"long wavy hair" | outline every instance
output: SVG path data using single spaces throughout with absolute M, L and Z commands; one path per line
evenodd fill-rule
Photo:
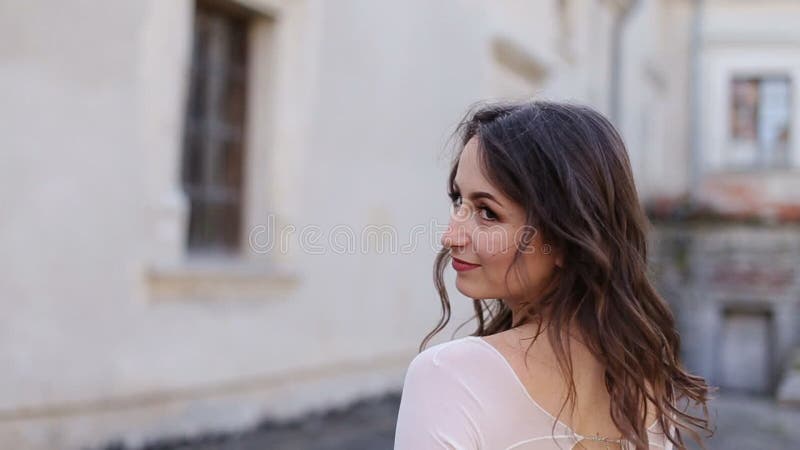
M 661 430 L 676 429 L 668 438 L 678 449 L 686 449 L 681 430 L 704 448 L 700 431 L 713 435 L 708 416 L 709 395 L 713 390 L 702 377 L 690 374 L 680 362 L 680 338 L 672 311 L 648 278 L 646 235 L 650 225 L 638 198 L 625 145 L 612 124 L 599 112 L 584 106 L 539 101 L 526 103 L 481 104 L 468 113 L 457 129 L 458 145 L 448 180 L 448 190 L 452 195 L 460 153 L 471 138 L 478 137 L 479 158 L 484 174 L 494 186 L 525 209 L 527 224 L 563 255 L 563 267 L 554 271 L 547 289 L 539 297 L 526 300 L 517 323 L 512 323 L 512 312 L 502 299 L 472 299 L 477 327 L 472 336 L 491 335 L 528 322 L 539 324 L 535 339 L 546 330 L 569 393 L 559 412 L 558 417 L 569 402 L 574 406 L 576 395 L 569 342 L 560 331 L 576 324 L 582 341 L 605 368 L 605 383 L 611 399 L 610 416 L 624 438 L 639 450 L 648 449 L 647 400 L 655 406 Z M 449 323 L 451 309 L 443 274 L 452 257 L 446 246 L 436 256 L 433 279 L 441 300 L 442 315 L 437 325 L 422 341 L 420 350 Z M 518 270 L 519 257 L 533 237 L 529 232 L 519 242 L 512 267 Z M 702 416 L 691 415 L 688 406 L 702 406 Z

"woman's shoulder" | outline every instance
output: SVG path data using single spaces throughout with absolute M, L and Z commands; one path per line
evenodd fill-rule
M 422 351 L 414 357 L 409 366 L 409 371 L 413 368 L 429 367 L 452 368 L 465 368 L 465 366 L 471 366 L 477 363 L 484 363 L 489 355 L 486 342 L 481 342 L 481 338 L 473 336 L 464 337 L 434 345 Z
M 408 367 L 406 375 L 406 385 L 425 385 L 432 386 L 446 384 L 452 384 L 467 387 L 476 395 L 488 394 L 489 388 L 502 380 L 507 374 L 503 362 L 489 344 L 479 337 L 469 336 L 434 345 L 424 350 L 415 356 Z
M 481 363 L 480 342 L 475 342 L 471 336 L 434 345 L 417 354 L 409 365 L 404 384 L 396 428 L 395 449 L 441 448 L 444 444 L 448 448 L 481 448 L 483 443 L 482 432 L 479 426 L 486 414 L 482 406 L 487 403 L 484 398 L 488 392 L 475 377 L 483 372 L 473 369 L 473 365 Z
M 490 346 L 479 337 L 469 336 L 434 345 L 420 352 L 411 362 L 406 373 L 402 395 L 414 397 L 427 396 L 431 399 L 453 402 L 453 404 L 468 404 L 476 407 L 475 414 L 486 407 L 485 398 L 496 398 L 506 395 L 506 390 L 499 389 L 498 386 L 508 385 L 503 377 L 507 375 L 497 356 L 493 354 Z

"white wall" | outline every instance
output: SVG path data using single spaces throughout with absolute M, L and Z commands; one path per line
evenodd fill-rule
M 4 256 L 0 280 L 0 442 L 16 449 L 66 448 L 101 444 L 119 436 L 132 444 L 149 437 L 247 426 L 264 417 L 288 417 L 401 387 L 404 371 L 422 337 L 437 321 L 440 306 L 430 279 L 437 240 L 426 231 L 415 252 L 314 255 L 300 249 L 295 234 L 288 254 L 245 253 L 240 260 L 193 261 L 184 254 L 186 203 L 181 194 L 178 173 L 192 3 L 188 0 L 79 2 L 32 0 L 0 5 L 1 187 L 0 250 Z M 488 97 L 514 95 L 587 102 L 605 111 L 608 104 L 608 42 L 611 17 L 607 2 L 576 2 L 568 10 L 573 32 L 564 37 L 554 2 L 483 1 L 247 0 L 265 16 L 254 35 L 247 199 L 247 230 L 276 217 L 276 227 L 315 225 L 326 233 L 343 224 L 360 233 L 367 225 L 391 225 L 404 245 L 417 226 L 444 225 L 447 218 L 445 179 L 449 160 L 442 148 L 469 104 Z M 470 316 L 472 306 L 451 286 L 455 326 Z M 677 100 L 662 114 L 680 116 Z M 679 92 L 686 84 L 680 80 L 669 92 Z M 450 339 L 453 325 L 437 341 Z M 646 35 L 650 28 L 641 26 L 634 32 Z M 650 62 L 646 54 L 632 60 Z
M 701 133 L 703 182 L 700 190 L 703 197 L 720 208 L 735 211 L 778 208 L 782 205 L 797 204 L 795 192 L 800 188 L 800 140 L 796 139 L 800 131 L 800 37 L 800 29 L 796 26 L 800 18 L 800 3 L 776 0 L 760 2 L 734 2 L 710 1 L 704 11 L 704 19 L 701 88 L 703 128 Z M 791 117 L 789 154 L 793 167 L 766 170 L 760 169 L 744 170 L 733 165 L 730 157 L 732 141 L 729 137 L 730 123 L 730 82 L 733 76 L 787 74 L 791 79 Z

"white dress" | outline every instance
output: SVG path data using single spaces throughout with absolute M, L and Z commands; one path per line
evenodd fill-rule
M 562 450 L 573 449 L 584 436 L 579 435 L 546 411 L 533 400 L 505 357 L 493 346 L 480 337 L 469 336 L 430 347 L 416 356 L 410 364 L 406 373 L 395 434 L 394 450 L 458 449 L 475 450 Z M 665 437 L 656 421 L 648 429 L 650 449 L 672 450 L 672 445 Z

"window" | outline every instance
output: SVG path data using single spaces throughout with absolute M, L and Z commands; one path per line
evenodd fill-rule
M 731 161 L 734 165 L 752 167 L 784 167 L 789 165 L 790 122 L 791 100 L 791 79 L 786 76 L 772 76 L 768 77 L 736 77 L 731 82 L 730 126 L 731 148 Z
M 243 207 L 243 187 L 244 153 L 248 60 L 248 36 L 250 20 L 246 13 L 235 8 L 232 3 L 217 1 L 198 1 L 194 16 L 193 41 L 188 97 L 185 119 L 182 168 L 182 185 L 189 202 L 188 247 L 189 253 L 236 253 L 240 247 Z

